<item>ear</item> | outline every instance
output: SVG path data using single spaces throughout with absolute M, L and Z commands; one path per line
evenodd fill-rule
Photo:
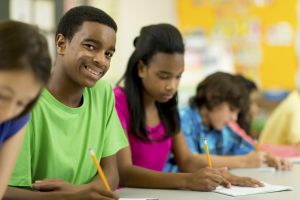
M 56 37 L 56 50 L 59 55 L 64 55 L 66 47 L 67 40 L 62 34 L 58 34 Z
M 138 70 L 138 74 L 140 78 L 143 78 L 145 75 L 146 70 L 146 66 L 141 59 L 140 61 L 139 59 L 137 66 Z

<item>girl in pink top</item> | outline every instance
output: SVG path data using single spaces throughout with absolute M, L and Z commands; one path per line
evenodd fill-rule
M 128 138 L 130 145 L 132 153 L 132 160 L 133 164 L 139 166 L 150 169 L 158 171 L 162 171 L 165 164 L 166 163 L 171 149 L 172 143 L 171 137 L 165 137 L 166 133 L 164 126 L 162 122 L 160 122 L 156 125 L 152 127 L 146 125 L 146 129 L 148 133 L 149 142 L 140 138 L 136 137 L 134 133 L 130 133 L 130 117 L 127 98 L 123 88 L 119 87 L 115 87 L 114 91 L 116 99 L 116 108 L 122 125 L 128 135 Z M 151 154 L 148 153 L 151 152 Z
M 169 188 L 199 190 L 207 191 L 215 189 L 219 184 L 229 188 L 230 184 L 253 186 L 261 185 L 261 183 L 250 178 L 243 178 L 231 175 L 223 169 L 205 168 L 207 162 L 191 152 L 188 147 L 180 130 L 179 123 L 179 118 L 177 108 L 177 89 L 181 75 L 184 70 L 184 46 L 182 37 L 180 33 L 174 26 L 167 24 L 159 24 L 143 27 L 139 36 L 134 41 L 135 49 L 130 58 L 124 75 L 122 79 L 124 82 L 124 89 L 116 86 L 115 90 L 116 108 L 120 119 L 129 141 L 130 146 L 121 150 L 117 153 L 118 165 L 121 186 L 134 187 L 159 188 Z M 161 172 L 171 150 L 174 155 L 177 163 L 182 171 L 187 173 L 165 173 Z

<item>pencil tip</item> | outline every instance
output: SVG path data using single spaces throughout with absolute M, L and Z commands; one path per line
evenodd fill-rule
M 89 148 L 88 150 L 91 155 L 95 155 L 95 154 L 92 148 Z

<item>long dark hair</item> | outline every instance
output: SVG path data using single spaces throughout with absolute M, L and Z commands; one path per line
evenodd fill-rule
M 14 21 L 2 21 L 0 24 L 0 70 L 21 70 L 30 71 L 34 76 L 36 80 L 40 82 L 43 86 L 47 83 L 50 77 L 51 69 L 51 59 L 49 54 L 47 42 L 44 36 L 39 32 L 38 28 L 28 24 L 20 22 Z M 19 118 L 30 111 L 37 100 L 39 95 L 33 100 L 29 103 L 21 114 L 14 118 Z
M 242 129 L 244 129 L 247 134 L 250 134 L 251 123 L 251 119 L 249 118 L 249 114 L 250 110 L 251 102 L 250 96 L 253 91 L 257 91 L 258 89 L 258 88 L 254 81 L 248 79 L 241 75 L 236 75 L 236 76 L 240 83 L 244 88 L 245 92 L 244 95 L 245 103 L 240 109 L 237 122 Z
M 145 110 L 143 102 L 143 85 L 138 73 L 138 62 L 141 61 L 146 65 L 148 65 L 154 55 L 159 52 L 172 54 L 177 53 L 184 54 L 184 48 L 183 39 L 178 29 L 169 24 L 157 24 L 146 26 L 142 28 L 139 36 L 135 38 L 134 43 L 135 49 L 130 58 L 125 73 L 119 82 L 119 83 L 124 79 L 124 88 L 129 104 L 129 111 L 131 116 L 130 123 L 130 131 L 141 139 L 150 140 L 146 128 Z M 176 93 L 172 99 L 165 103 L 156 102 L 156 106 L 158 110 L 159 116 L 166 129 L 166 138 L 178 133 L 180 129 L 178 112 L 177 107 L 178 102 Z

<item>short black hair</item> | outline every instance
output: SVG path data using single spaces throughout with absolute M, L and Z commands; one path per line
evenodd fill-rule
M 135 38 L 134 43 L 135 50 L 131 55 L 125 72 L 118 84 L 124 79 L 124 88 L 127 98 L 128 98 L 129 110 L 131 114 L 130 127 L 131 132 L 141 139 L 150 140 L 148 136 L 148 132 L 146 129 L 146 124 L 145 109 L 143 103 L 143 85 L 141 79 L 138 75 L 138 64 L 140 60 L 147 66 L 155 54 L 159 53 L 176 54 L 174 53 L 184 54 L 184 44 L 182 36 L 179 30 L 171 24 L 162 23 L 160 24 L 155 24 L 142 27 L 139 36 Z M 167 133 L 166 137 L 172 136 L 178 133 L 180 129 L 179 116 L 177 108 L 177 92 L 172 99 L 167 102 L 163 103 L 156 102 L 156 106 L 158 110 L 160 118 L 165 127 Z
M 115 30 L 116 33 L 117 29 L 117 26 L 115 21 L 106 13 L 102 10 L 94 7 L 88 6 L 79 6 L 71 9 L 66 12 L 60 20 L 57 27 L 56 35 L 61 34 L 70 41 L 71 41 L 75 33 L 77 32 L 84 22 L 88 21 L 93 22 L 97 22 L 108 26 Z

